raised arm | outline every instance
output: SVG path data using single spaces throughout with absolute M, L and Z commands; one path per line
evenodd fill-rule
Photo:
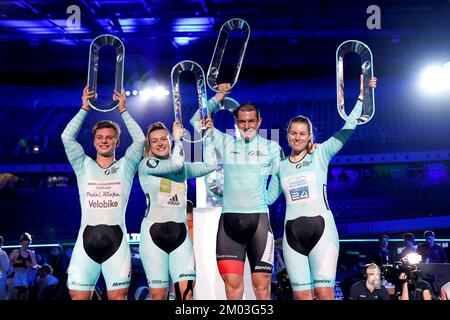
M 208 113 L 214 113 L 218 111 L 219 109 L 219 104 L 222 99 L 227 96 L 230 92 L 217 92 L 214 97 L 208 100 L 207 103 L 207 109 Z M 197 132 L 201 132 L 202 122 L 201 124 L 200 114 L 200 110 L 197 110 L 193 116 L 190 120 L 190 123 L 194 128 Z M 224 84 L 219 84 L 219 90 L 225 91 L 226 89 L 232 87 L 227 83 L 222 83 Z
M 204 139 L 203 146 L 203 154 L 204 162 L 198 163 L 186 163 L 185 165 L 187 176 L 187 178 L 195 178 L 203 176 L 212 172 L 217 168 L 217 158 L 212 141 L 211 142 L 212 137 L 209 136 Z
M 67 157 L 75 172 L 76 173 L 80 171 L 82 167 L 85 156 L 84 150 L 80 144 L 75 140 L 78 134 L 87 115 L 91 108 L 89 104 L 88 99 L 95 96 L 95 91 L 88 91 L 88 86 L 86 86 L 83 91 L 82 100 L 82 107 L 72 120 L 68 124 L 64 130 L 61 136 L 62 142 L 64 146 Z
M 137 122 L 133 119 L 129 113 L 126 108 L 126 100 L 125 89 L 122 87 L 121 93 L 114 91 L 113 98 L 115 100 L 119 100 L 118 109 L 130 134 L 132 138 L 132 143 L 127 149 L 125 153 L 125 168 L 129 176 L 134 176 L 142 156 L 144 148 L 145 140 L 145 136 Z
M 361 116 L 363 103 L 363 89 L 362 85 L 363 81 L 363 75 L 361 75 L 360 80 L 360 94 L 356 103 L 346 122 L 342 128 L 326 141 L 317 148 L 321 156 L 321 164 L 324 166 L 328 166 L 329 161 L 337 154 L 353 133 L 357 126 L 357 119 Z M 376 86 L 377 78 L 372 77 L 369 83 L 370 87 L 375 88 Z

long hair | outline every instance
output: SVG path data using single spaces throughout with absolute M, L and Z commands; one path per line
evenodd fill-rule
M 143 153 L 144 158 L 153 156 L 151 152 L 149 137 L 150 133 L 154 131 L 161 130 L 166 130 L 169 136 L 170 136 L 170 133 L 166 126 L 161 122 L 156 122 L 152 124 L 151 124 L 148 129 L 147 131 L 145 144 L 144 151 L 144 155 Z M 170 141 L 169 139 L 169 143 L 170 145 Z

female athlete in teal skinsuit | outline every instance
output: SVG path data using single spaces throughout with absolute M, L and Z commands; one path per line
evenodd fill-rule
M 180 152 L 183 160 L 181 137 L 183 130 L 179 131 L 178 123 L 174 124 L 175 147 L 172 156 L 170 156 L 170 135 L 167 129 L 163 124 L 158 122 L 151 125 L 148 129 L 144 157 L 139 167 L 139 179 L 147 200 L 147 209 L 141 225 L 141 231 L 140 254 L 146 274 L 152 300 L 166 299 L 169 283 L 169 273 L 174 284 L 176 297 L 177 300 L 183 300 L 192 299 L 192 292 L 196 276 L 192 242 L 188 234 L 186 218 L 186 179 L 200 177 L 209 173 L 216 169 L 217 162 L 210 136 L 204 139 L 204 163 L 185 163 L 177 170 L 164 175 L 156 175 L 153 170 L 171 161 L 178 163 L 175 159 L 180 157 Z
M 339 248 L 339 239 L 332 213 L 328 205 L 326 188 L 328 164 L 332 158 L 344 145 L 356 128 L 356 119 L 361 115 L 363 96 L 361 75 L 361 89 L 358 101 L 343 128 L 319 146 L 314 152 L 310 153 L 313 142 L 312 125 L 308 118 L 301 116 L 296 116 L 290 120 L 287 131 L 287 138 L 292 151 L 289 157 L 280 162 L 280 166 L 277 174 L 273 175 L 267 194 L 268 204 L 272 204 L 283 191 L 286 199 L 286 211 L 283 241 L 283 250 L 288 274 L 296 299 L 313 299 L 313 292 L 317 299 L 334 299 L 334 290 L 336 270 Z M 370 83 L 371 88 L 376 86 L 376 78 L 372 77 Z

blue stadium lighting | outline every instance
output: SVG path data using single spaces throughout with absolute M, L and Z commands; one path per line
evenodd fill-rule
M 85 33 L 89 32 L 89 30 L 88 29 L 81 26 L 78 28 L 72 27 L 68 27 L 67 24 L 67 20 L 65 19 L 51 19 L 50 21 L 56 25 L 64 29 L 65 32 L 74 34 Z
M 450 90 L 450 65 L 448 62 L 444 65 L 435 65 L 427 67 L 423 72 L 421 78 L 420 83 L 425 92 L 429 94 L 433 94 L 448 93 Z
M 126 92 L 126 96 L 130 96 L 131 92 L 127 90 Z
M 153 98 L 159 100 L 160 100 L 164 98 L 170 94 L 170 91 L 161 86 L 158 86 L 154 88 L 147 88 L 138 90 L 135 90 L 134 89 L 132 95 L 137 95 L 142 99 L 146 99 Z M 128 90 L 126 93 L 127 97 L 131 94 Z
M 54 26 L 48 21 L 46 20 L 0 20 L 0 25 L 6 27 L 19 29 L 38 28 L 43 28 L 47 27 L 50 28 Z
M 113 26 L 112 21 L 108 18 L 103 18 L 101 19 L 97 19 L 95 20 L 97 24 L 102 26 L 105 30 L 104 31 L 110 32 L 114 32 L 115 30 Z
M 69 39 L 53 39 L 49 41 L 68 46 L 76 46 L 80 44 L 77 41 Z
M 201 32 L 211 30 L 214 24 L 214 19 L 209 17 L 200 17 L 198 18 L 183 18 L 175 19 L 172 30 L 176 32 Z
M 162 87 L 158 87 L 154 89 L 153 93 L 156 99 L 161 99 L 168 95 L 169 95 L 170 92 Z
M 144 89 L 141 95 L 143 97 L 141 98 L 147 99 L 153 96 L 153 90 L 152 90 L 148 88 L 146 89 Z
M 181 46 L 188 45 L 189 43 L 198 39 L 198 37 L 174 37 L 174 43 L 179 46 Z
M 119 19 L 119 23 L 120 23 L 122 27 L 129 26 L 135 26 L 150 25 L 154 25 L 158 23 L 159 21 L 159 19 L 155 18 L 128 18 L 126 19 Z
M 46 20 L 0 20 L 0 26 L 15 29 L 20 32 L 31 34 L 60 34 L 62 31 L 55 29 L 53 24 Z
M 134 32 L 143 27 L 157 24 L 160 20 L 156 18 L 129 18 L 125 19 L 118 19 L 124 33 Z

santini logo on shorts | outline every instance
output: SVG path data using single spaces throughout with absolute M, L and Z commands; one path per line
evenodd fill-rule
M 94 284 L 84 284 L 79 282 L 71 281 L 71 283 L 70 281 L 71 285 L 82 286 L 91 287 L 95 286 L 95 282 Z
M 255 270 L 272 270 L 272 267 L 270 266 L 255 266 Z
M 187 277 L 195 277 L 196 275 L 192 273 L 188 274 L 180 274 L 179 276 L 180 278 Z
M 315 285 L 317 283 L 325 283 L 327 284 L 332 282 L 331 280 L 323 279 L 321 280 L 314 280 Z
M 112 286 L 114 287 L 119 286 L 125 285 L 129 285 L 130 281 L 127 281 L 123 282 L 114 282 Z
M 164 284 L 169 282 L 170 281 L 157 280 L 153 280 L 152 279 L 151 284 Z

